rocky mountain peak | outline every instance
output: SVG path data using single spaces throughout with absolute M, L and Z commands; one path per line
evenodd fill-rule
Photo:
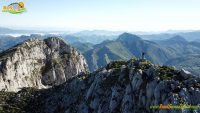
M 52 88 L 43 90 L 39 90 L 32 88 L 24 89 L 19 92 L 15 94 L 7 92 L 1 93 L 0 97 L 3 101 L 0 102 L 0 106 L 3 102 L 6 105 L 2 107 L 3 112 L 14 110 L 15 113 L 21 112 L 38 113 L 97 113 L 165 113 L 181 113 L 200 112 L 198 108 L 190 109 L 154 109 L 150 106 L 170 105 L 177 106 L 185 104 L 189 105 L 196 106 L 200 103 L 200 98 L 199 100 L 200 92 L 199 90 L 200 86 L 200 79 L 192 74 L 185 70 L 176 70 L 175 68 L 171 67 L 155 65 L 146 60 L 140 60 L 132 59 L 128 61 L 118 61 L 112 62 L 105 67 L 98 70 L 92 73 L 74 77 L 63 84 Z M 8 96 L 4 96 L 7 94 Z M 23 105 L 20 103 L 24 103 Z
M 19 88 L 26 87 L 32 87 L 45 88 L 50 87 L 55 85 L 59 85 L 63 83 L 70 78 L 78 74 L 87 72 L 87 65 L 85 60 L 83 56 L 75 49 L 69 45 L 65 43 L 62 39 L 56 37 L 53 37 L 42 40 L 36 38 L 28 40 L 9 49 L 1 53 L 0 54 L 0 90 L 13 91 L 17 91 L 21 89 Z

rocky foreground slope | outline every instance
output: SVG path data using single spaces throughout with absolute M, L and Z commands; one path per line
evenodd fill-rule
M 44 88 L 64 83 L 66 80 L 74 76 L 83 72 L 84 74 L 87 70 L 87 65 L 85 60 L 83 56 L 77 51 L 74 48 L 67 44 L 62 40 L 58 38 L 50 38 L 43 40 L 35 39 L 31 39 L 8 50 L 3 52 L 4 53 L 0 53 L 0 92 L 1 90 L 10 91 L 18 91 L 21 89 L 19 88 L 27 87 L 31 87 Z
M 200 90 L 199 92 L 200 84 L 200 79 L 192 75 L 188 72 L 184 70 L 177 70 L 171 67 L 161 66 L 154 65 L 147 61 L 143 60 L 135 60 L 133 59 L 127 62 L 118 61 L 110 63 L 104 68 L 102 68 L 90 74 L 87 74 L 74 77 L 68 80 L 63 84 L 49 89 L 45 89 L 25 88 L 20 91 L 16 93 L 8 92 L 0 92 L 0 112 L 3 113 L 198 113 L 200 112 L 197 108 L 193 107 L 193 109 L 151 109 L 150 106 L 156 106 L 161 104 L 165 105 L 169 104 L 176 105 L 186 104 L 190 105 L 195 106 L 200 104 Z

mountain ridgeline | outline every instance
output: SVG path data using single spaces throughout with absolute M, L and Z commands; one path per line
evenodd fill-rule
M 155 41 L 145 40 L 135 35 L 127 33 L 123 33 L 115 40 L 108 40 L 101 43 L 93 46 L 93 49 L 88 50 L 84 52 L 83 53 L 86 59 L 88 64 L 91 71 L 98 69 L 100 67 L 104 66 L 110 62 L 112 61 L 119 60 L 127 60 L 131 58 L 141 58 L 141 53 L 144 52 L 145 54 L 146 59 L 147 59 L 156 64 L 164 65 L 174 65 L 178 67 L 182 67 L 179 65 L 177 65 L 171 61 L 174 61 L 174 59 L 183 57 L 187 58 L 187 56 L 197 56 L 194 54 L 196 54 L 200 53 L 200 42 L 189 42 L 182 37 L 177 35 L 169 39 L 163 40 L 159 40 Z M 180 59 L 180 64 L 184 64 L 186 66 L 182 66 L 183 68 L 188 69 L 189 66 L 193 65 L 192 63 L 186 64 L 182 61 Z M 193 72 L 196 74 L 200 73 L 199 68 L 193 68 L 189 70 Z M 196 63 L 195 65 L 196 67 L 200 65 L 200 63 Z M 198 58 L 199 57 L 194 58 L 197 60 Z
M 92 50 L 85 52 L 84 55 L 87 60 L 90 70 L 95 70 L 102 66 L 104 66 L 111 61 L 116 60 L 125 60 L 136 57 L 136 58 L 140 58 L 141 57 L 141 53 L 144 52 L 147 59 L 153 62 L 158 64 L 162 64 L 169 60 L 171 58 L 176 57 L 169 53 L 171 52 L 167 49 L 154 42 L 146 40 L 144 40 L 137 36 L 132 34 L 126 33 L 125 33 L 121 35 L 116 40 L 112 41 L 107 41 L 100 44 L 94 46 Z
M 62 39 L 56 38 L 49 38 L 44 40 L 38 39 L 32 39 L 28 40 L 9 49 L 1 53 L 0 54 L 0 90 L 9 91 L 18 91 L 24 87 L 30 87 L 47 88 L 55 85 L 59 85 L 63 83 L 72 77 L 82 73 L 86 73 L 88 70 L 86 62 L 83 56 L 75 49 L 69 45 L 65 43 Z
M 177 67 L 178 69 L 182 69 L 182 68 L 187 70 L 191 72 L 196 75 L 199 75 L 200 73 L 200 55 L 198 54 L 190 54 L 192 55 L 188 55 L 180 57 L 179 57 L 172 59 L 165 63 L 168 65 Z
M 118 38 L 110 38 L 106 37 L 102 38 L 103 42 L 98 44 L 91 43 L 92 41 L 87 42 L 87 38 L 82 38 L 87 35 L 84 33 L 79 33 L 77 34 L 71 34 L 69 35 L 65 34 L 61 34 L 59 37 L 63 39 L 66 42 L 70 44 L 77 49 L 83 54 L 87 61 L 90 71 L 93 71 L 108 64 L 109 62 L 117 60 L 127 60 L 131 58 L 140 58 L 143 51 L 147 59 L 156 64 L 165 65 L 170 65 L 175 66 L 180 69 L 183 68 L 190 71 L 195 74 L 199 75 L 200 71 L 199 70 L 200 65 L 199 60 L 200 60 L 198 56 L 200 52 L 200 41 L 197 40 L 193 41 L 189 41 L 182 37 L 183 35 L 168 35 L 164 36 L 161 34 L 153 35 L 150 37 L 156 37 L 152 40 L 143 40 L 144 36 L 142 35 L 137 36 L 129 33 L 124 33 L 118 36 Z M 56 36 L 49 34 L 43 36 L 39 35 L 23 36 L 18 37 L 6 36 L 0 35 L 0 52 L 7 49 L 30 38 L 37 38 L 44 39 L 50 36 Z M 90 39 L 94 39 L 98 38 L 95 33 L 89 33 Z M 96 32 L 103 36 L 108 36 L 103 32 Z M 194 33 L 195 37 L 197 37 L 199 33 Z M 191 34 L 186 36 L 192 36 L 192 32 Z M 79 37 L 81 34 L 84 36 Z M 112 39 L 110 40 L 104 40 L 106 39 Z M 117 34 L 112 34 L 115 35 Z
M 199 90 L 200 86 L 200 78 L 191 74 L 190 72 L 183 70 L 177 70 L 172 67 L 162 66 L 155 65 L 145 60 L 140 60 L 132 59 L 128 61 L 117 61 L 109 63 L 108 65 L 92 73 L 88 74 L 84 74 L 80 76 L 76 76 L 67 80 L 64 84 L 47 89 L 24 88 L 20 91 L 16 93 L 10 92 L 0 92 L 0 112 L 3 113 L 192 113 L 196 113 L 200 112 L 196 106 L 200 104 L 200 98 L 199 100 L 200 92 Z M 174 106 L 185 105 L 192 105 L 194 108 L 172 109 L 166 109 L 152 108 L 152 106 L 160 106 L 160 104 L 166 105 L 170 104 Z

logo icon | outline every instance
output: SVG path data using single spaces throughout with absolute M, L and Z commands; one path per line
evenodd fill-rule
M 26 11 L 26 9 L 23 2 L 18 2 L 20 3 L 11 3 L 11 4 L 7 6 L 3 6 L 3 12 L 8 12 L 12 14 L 20 14 Z

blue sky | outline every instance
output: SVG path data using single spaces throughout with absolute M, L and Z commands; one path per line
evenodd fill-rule
M 128 31 L 154 31 L 177 30 L 200 30 L 200 0 L 22 0 L 25 4 L 26 9 L 27 7 L 27 12 L 19 15 L 15 15 L 7 13 L 0 12 L 0 27 L 7 27 L 37 29 L 77 30 L 91 30 L 95 29 L 106 30 L 121 31 L 119 30 Z M 19 0 L 0 0 L 0 7 L 2 11 L 3 6 L 13 2 L 19 2 Z

